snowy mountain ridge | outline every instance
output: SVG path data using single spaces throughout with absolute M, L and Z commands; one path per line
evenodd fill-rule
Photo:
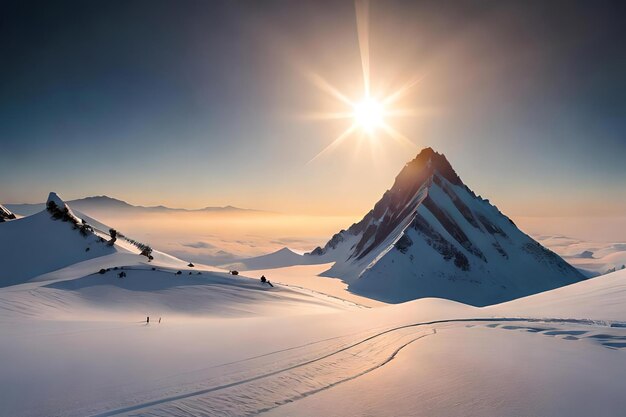
M 478 196 L 465 185 L 445 157 L 427 147 L 402 169 L 392 186 L 361 221 L 334 235 L 324 247 L 318 247 L 307 256 L 337 262 L 325 275 L 341 278 L 350 284 L 351 291 L 393 303 L 423 297 L 441 297 L 475 305 L 487 305 L 547 290 L 582 280 L 583 276 L 558 256 L 519 230 L 513 222 L 487 201 Z

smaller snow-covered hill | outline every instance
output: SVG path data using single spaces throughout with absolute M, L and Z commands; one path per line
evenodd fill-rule
M 196 318 L 231 318 L 253 316 L 295 315 L 334 312 L 358 308 L 355 304 L 306 290 L 263 284 L 257 279 L 231 275 L 227 273 L 204 267 L 171 268 L 157 259 L 151 262 L 142 261 L 142 257 L 128 253 L 117 253 L 85 261 L 36 278 L 32 281 L 0 291 L 0 310 L 14 319 L 39 318 L 62 320 L 75 320 L 76 316 L 84 320 L 118 320 L 135 322 L 149 316 L 154 318 L 165 317 L 171 321 L 173 317 Z
M 625 269 L 552 290 L 511 301 L 502 304 L 491 306 L 485 309 L 499 315 L 525 317 L 537 317 L 566 318 L 582 319 L 601 322 L 608 321 L 626 322 L 626 269 Z
M 286 247 L 268 254 L 250 258 L 243 259 L 222 265 L 220 266 L 224 268 L 247 271 L 245 270 L 261 270 L 288 267 L 298 265 L 316 264 L 323 263 L 320 259 L 302 255 Z
M 143 245 L 125 237 L 119 232 L 107 234 L 108 226 L 72 210 L 56 193 L 50 193 L 46 210 L 2 225 L 0 233 L 0 287 L 9 287 L 0 292 L 0 310 L 15 317 L 42 317 L 66 320 L 78 316 L 95 320 L 108 319 L 135 320 L 146 315 L 224 317 L 259 316 L 282 314 L 307 314 L 357 308 L 353 303 L 307 290 L 262 284 L 259 280 L 229 275 L 225 270 L 200 264 L 193 264 L 158 251 L 150 250 L 149 256 L 140 254 Z M 303 257 L 286 249 L 277 255 Z
M 59 269 L 78 262 L 114 253 L 123 249 L 108 245 L 105 239 L 83 225 L 82 220 L 74 214 L 70 208 L 54 193 L 50 193 L 48 201 L 53 203 L 58 209 L 58 213 L 67 213 L 63 217 L 57 218 L 48 210 L 3 224 L 0 228 L 0 288 L 24 282 L 39 275 Z

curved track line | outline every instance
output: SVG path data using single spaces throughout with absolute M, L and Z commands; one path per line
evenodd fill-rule
M 284 400 L 279 403 L 274 407 L 258 410 L 259 414 L 278 407 L 285 404 L 305 398 L 309 396 L 328 389 L 345 382 L 355 379 L 379 368 L 385 365 L 395 358 L 402 349 L 414 342 L 420 339 L 436 334 L 436 329 L 433 329 L 433 333 L 422 335 L 411 340 L 398 347 L 390 356 L 381 363 L 355 375 L 330 384 L 322 388 L 317 389 L 301 394 L 301 395 Z
M 359 341 L 327 354 L 290 366 L 230 383 L 209 388 L 172 396 L 162 398 L 97 414 L 94 414 L 90 417 L 108 417 L 131 412 L 150 407 L 171 402 L 185 399 L 245 384 L 263 379 L 306 366 L 346 351 L 357 346 L 364 344 L 371 340 L 389 333 L 403 329 L 439 324 L 452 323 L 477 322 L 550 322 L 586 324 L 599 324 L 590 320 L 572 319 L 556 319 L 548 318 L 544 319 L 497 317 L 489 318 L 473 318 L 436 320 L 416 323 L 399 326 L 377 333 Z M 379 366 L 374 367 L 372 370 L 384 365 L 394 358 L 401 349 L 414 341 L 426 335 L 422 336 L 408 342 L 400 347 L 385 361 Z M 355 378 L 361 375 L 357 375 L 350 378 Z M 345 382 L 340 381 L 334 384 Z M 302 395 L 312 395 L 306 393 Z

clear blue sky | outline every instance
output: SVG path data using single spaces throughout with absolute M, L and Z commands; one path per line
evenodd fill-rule
M 626 7 L 624 2 L 529 1 L 419 2 L 373 1 L 370 6 L 369 31 L 372 90 L 391 91 L 419 74 L 425 77 L 402 101 L 402 106 L 427 110 L 418 116 L 392 122 L 415 146 L 402 146 L 384 136 L 361 144 L 353 137 L 310 164 L 306 163 L 346 128 L 346 121 L 313 121 L 302 115 L 332 109 L 337 104 L 306 77 L 315 72 L 352 98 L 361 96 L 362 76 L 354 3 L 350 1 L 168 1 L 44 2 L 4 1 L 0 15 L 0 202 L 40 202 L 53 189 L 69 199 L 104 193 L 133 203 L 191 207 L 227 204 L 280 211 L 334 214 L 359 214 L 367 211 L 391 183 L 401 167 L 426 145 L 445 153 L 467 185 L 511 215 L 609 215 L 626 214 Z

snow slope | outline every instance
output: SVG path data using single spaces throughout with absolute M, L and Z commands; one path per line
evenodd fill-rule
M 72 222 L 59 219 L 53 219 L 51 213 L 45 210 L 33 215 L 1 224 L 0 231 L 0 287 L 12 285 L 27 281 L 36 276 L 86 260 L 125 250 L 118 247 L 108 246 L 99 235 L 90 231 L 83 235 Z M 51 193 L 49 201 L 53 201 L 61 208 L 67 207 L 63 201 L 55 194 Z M 70 216 L 77 219 L 76 215 L 68 209 Z
M 201 267 L 174 269 L 156 260 L 148 264 L 138 255 L 118 253 L 87 261 L 38 277 L 34 281 L 9 287 L 0 293 L 0 308 L 15 318 L 35 318 L 71 321 L 76 319 L 96 321 L 108 320 L 135 321 L 143 319 L 147 316 L 172 318 L 183 316 L 187 319 L 201 317 L 224 318 L 289 314 L 308 314 L 357 308 L 354 303 L 302 289 L 263 285 L 258 280 L 233 276 L 226 273 Z M 104 273 L 97 273 L 102 268 L 106 269 Z
M 594 342 L 589 328 L 579 327 L 530 324 L 532 330 L 514 329 L 507 322 L 467 323 L 460 326 L 433 326 L 431 333 L 407 346 L 385 366 L 352 380 L 261 414 L 262 416 L 337 417 L 365 416 L 460 417 L 524 417 L 531 416 L 554 417 L 596 416 L 611 417 L 619 416 L 626 405 L 626 398 L 623 394 L 623 374 L 626 369 L 625 353 L 605 348 Z M 573 333 L 584 337 L 549 335 L 551 332 Z
M 578 318 L 600 321 L 626 321 L 626 270 L 621 270 L 578 283 L 523 298 L 498 305 L 487 307 L 486 310 L 492 310 L 499 314 L 540 317 Z
M 315 249 L 308 257 L 336 263 L 325 275 L 342 278 L 349 283 L 350 290 L 358 294 L 388 302 L 400 302 L 423 297 L 441 297 L 479 306 L 497 303 L 584 280 L 584 276 L 556 255 L 519 230 L 513 222 L 487 201 L 477 196 L 461 181 L 444 156 L 427 147 L 397 175 L 393 186 L 361 221 L 335 235 L 324 247 Z
M 441 299 L 422 299 L 386 307 L 348 311 L 336 308 L 308 310 L 310 299 L 293 300 L 289 308 L 275 313 L 224 317 L 207 311 L 197 316 L 166 314 L 162 323 L 143 324 L 140 319 L 102 312 L 97 316 L 71 298 L 64 299 L 67 308 L 73 309 L 76 317 L 35 317 L 0 308 L 0 354 L 5 364 L 0 375 L 0 414 L 18 416 L 239 416 L 243 415 L 416 416 L 557 416 L 618 415 L 626 404 L 621 383 L 626 366 L 626 318 L 625 274 L 617 272 L 611 282 L 595 279 L 543 294 L 544 302 L 535 296 L 488 308 L 476 308 Z M 606 315 L 596 309 L 592 320 L 587 319 L 585 302 L 598 306 L 610 293 L 616 307 Z M 241 291 L 210 300 L 228 307 L 252 296 L 243 284 Z M 2 298 L 14 296 L 16 291 L 40 297 L 33 287 L 39 283 L 29 283 L 0 290 Z M 84 283 L 69 280 L 55 290 L 70 292 L 78 290 Z M 253 296 L 251 304 L 268 308 L 274 301 Z M 556 307 L 547 315 L 541 306 L 550 299 Z M 180 293 L 171 299 L 187 300 L 190 294 Z M 590 294 L 582 301 L 572 294 Z M 106 286 L 118 285 L 103 277 Z M 131 269 L 128 279 L 135 279 Z
M 386 365 L 301 399 L 267 411 L 264 416 L 412 416 L 474 416 L 479 417 L 520 416 L 620 416 L 626 404 L 623 392 L 623 375 L 626 369 L 626 273 L 624 271 L 498 305 L 466 312 L 482 319 L 430 324 L 420 338 L 392 353 Z M 419 300 L 394 307 L 404 309 L 428 300 Z

